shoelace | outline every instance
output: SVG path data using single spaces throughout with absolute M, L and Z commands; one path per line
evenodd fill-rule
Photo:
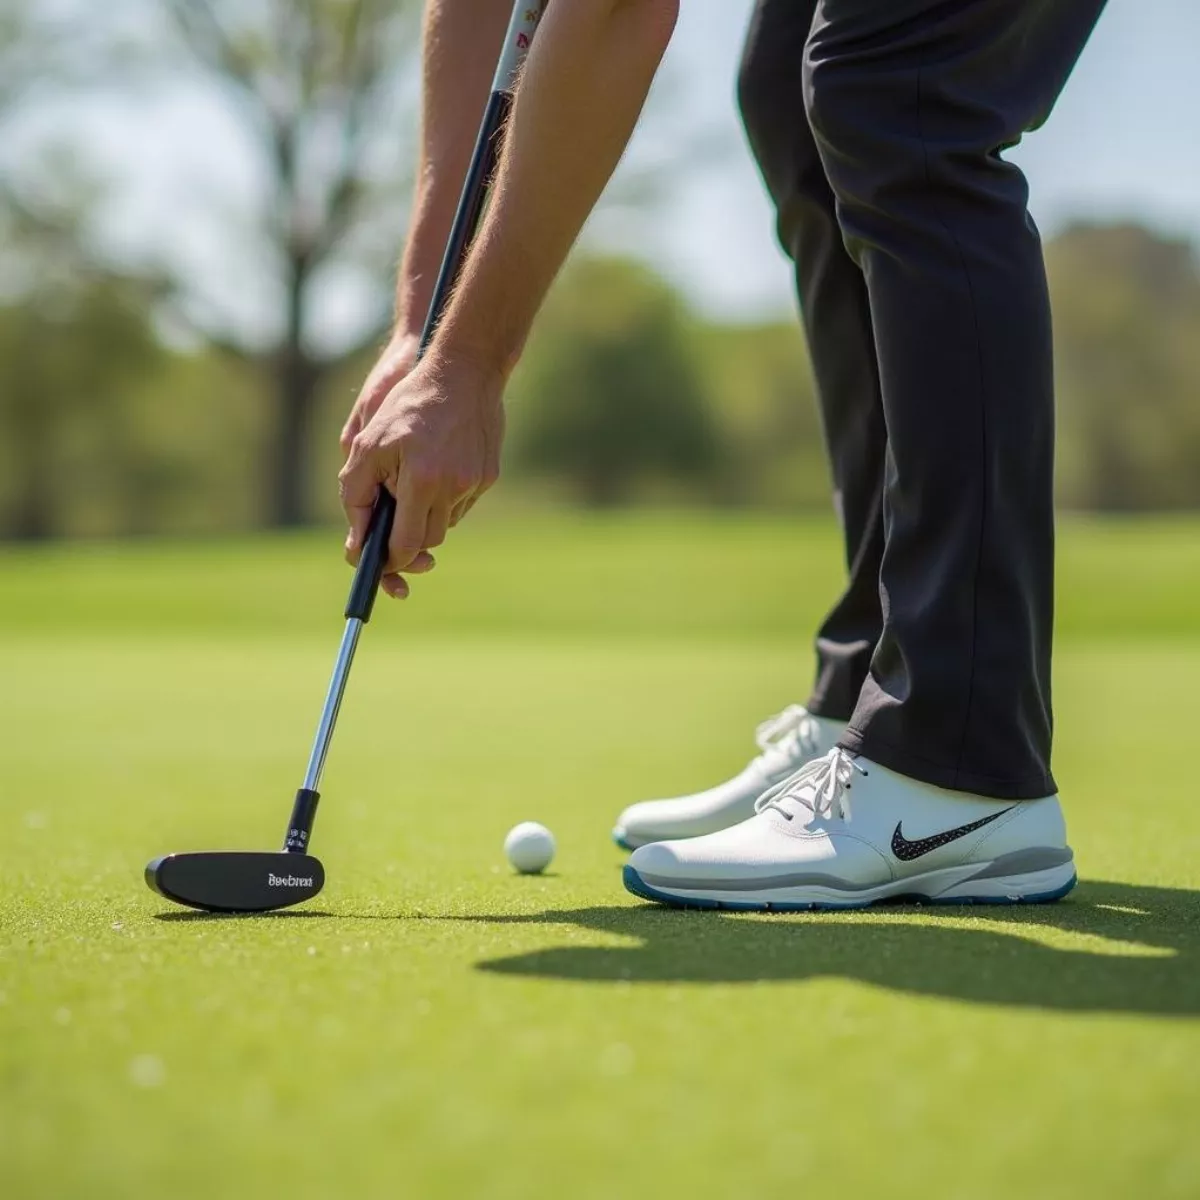
M 797 815 L 787 807 L 790 803 L 798 804 L 810 810 L 813 819 L 828 817 L 836 819 L 849 819 L 851 815 L 848 793 L 851 789 L 854 772 L 867 776 L 868 771 L 858 763 L 850 753 L 840 748 L 835 748 L 826 755 L 811 761 L 794 774 L 763 794 L 756 802 L 755 810 L 758 814 L 769 808 L 774 809 L 790 821 Z
M 761 751 L 760 759 L 770 766 L 771 759 L 793 759 L 797 752 L 813 755 L 819 750 L 820 729 L 816 721 L 801 705 L 790 705 L 781 712 L 762 722 L 756 727 L 755 740 Z

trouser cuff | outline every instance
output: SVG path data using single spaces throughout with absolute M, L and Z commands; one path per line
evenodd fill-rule
M 1052 774 L 1045 773 L 1023 779 L 1007 780 L 973 773 L 956 766 L 942 765 L 885 742 L 867 732 L 848 727 L 839 741 L 839 746 L 854 754 L 859 754 L 884 767 L 906 776 L 937 787 L 1000 800 L 1030 800 L 1044 798 L 1058 793 Z

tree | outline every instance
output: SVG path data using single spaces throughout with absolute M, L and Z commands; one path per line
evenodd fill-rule
M 265 506 L 270 522 L 283 527 L 307 521 L 306 477 L 311 458 L 315 409 L 323 387 L 342 365 L 381 338 L 389 318 L 390 281 L 401 222 L 404 154 L 396 152 L 402 130 L 413 123 L 397 114 L 408 102 L 417 59 L 414 0 L 167 0 L 175 41 L 188 62 L 226 95 L 265 186 L 260 205 L 243 220 L 248 259 L 263 260 L 274 285 L 274 314 L 264 335 L 249 335 L 232 314 L 189 293 L 189 281 L 182 281 L 185 315 L 210 343 L 248 365 L 275 395 Z M 330 343 L 315 314 L 316 293 L 348 275 L 369 299 L 349 335 Z
M 0 161 L 0 459 L 0 532 L 30 541 L 62 533 L 74 505 L 96 500 L 100 492 L 121 492 L 130 512 L 134 511 L 148 471 L 135 469 L 129 434 L 121 415 L 121 399 L 130 382 L 153 369 L 162 354 L 150 315 L 160 289 L 158 279 L 109 265 L 92 242 L 89 218 L 103 190 L 84 152 L 44 140 Z M 95 44 L 91 35 L 76 31 L 59 11 L 48 12 L 30 0 L 0 0 L 0 143 L 5 142 L 20 117 L 47 95 L 61 96 L 90 75 Z
M 813 381 L 803 332 L 795 320 L 751 325 L 706 324 L 697 342 L 698 361 L 715 401 L 722 428 L 721 498 L 730 503 L 828 510 L 830 484 Z
M 128 517 L 147 499 L 141 485 L 148 481 L 149 460 L 128 452 L 132 442 L 121 418 L 121 400 L 130 383 L 153 370 L 162 355 L 150 318 L 153 282 L 106 271 L 90 260 L 69 212 L 28 212 L 9 194 L 0 208 L 0 443 L 7 461 L 3 474 L 6 503 L 0 507 L 0 530 L 22 540 L 41 540 L 62 532 L 71 506 L 86 505 L 107 482 L 125 495 Z
M 645 268 L 621 260 L 581 260 L 572 265 L 556 288 L 539 323 L 512 407 L 517 424 L 514 453 L 519 465 L 568 480 L 583 501 L 594 506 L 628 501 L 637 482 L 656 475 L 691 481 L 706 478 L 718 461 L 718 441 L 705 390 L 689 341 L 689 315 L 672 289 Z
M 1075 507 L 1111 510 L 1179 508 L 1200 505 L 1200 357 L 1200 265 L 1190 244 L 1128 224 L 1107 226 L 1078 225 L 1059 236 L 1048 247 L 1048 264 L 1055 311 L 1055 332 L 1060 420 L 1060 498 Z

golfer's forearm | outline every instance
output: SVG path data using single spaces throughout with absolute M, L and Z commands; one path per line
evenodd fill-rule
M 501 0 L 430 0 L 426 8 L 423 37 L 423 96 L 419 157 L 411 223 L 397 281 L 396 326 L 399 333 L 419 335 L 423 326 L 505 32 L 511 8 Z
M 437 354 L 467 356 L 506 375 L 515 364 L 540 304 L 625 149 L 674 26 L 679 0 L 551 0 L 525 67 L 490 208 L 434 345 Z

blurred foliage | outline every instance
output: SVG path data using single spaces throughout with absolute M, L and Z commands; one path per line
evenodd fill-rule
M 261 523 L 260 449 L 270 438 L 269 414 L 256 401 L 258 374 L 217 349 L 181 349 L 165 342 L 154 316 L 160 290 L 153 281 L 97 267 L 81 245 L 68 217 L 37 223 L 0 205 L 0 533 L 8 537 L 247 528 Z M 553 291 L 509 393 L 510 427 L 503 489 L 510 494 L 561 495 L 592 506 L 660 500 L 798 510 L 828 508 L 828 482 L 811 376 L 799 324 L 721 325 L 699 318 L 669 285 L 638 263 L 580 258 L 570 265 Z M 1167 509 L 1200 506 L 1200 265 L 1191 246 L 1133 226 L 1074 227 L 1048 246 L 1058 349 L 1060 496 L 1068 507 L 1116 510 Z M 337 429 L 371 356 L 367 350 L 327 374 L 314 427 L 320 468 L 306 504 L 325 519 L 336 517 Z
M 509 454 L 516 467 L 565 478 L 578 498 L 593 507 L 631 500 L 637 484 L 651 478 L 705 482 L 713 477 L 720 459 L 716 423 L 692 340 L 696 327 L 678 295 L 646 267 L 616 260 L 584 259 L 574 264 L 559 283 L 525 357 L 524 370 L 510 398 L 514 419 Z
M 395 251 L 405 213 L 409 151 L 396 131 L 413 129 L 418 70 L 417 0 L 134 0 L 108 7 L 81 0 L 0 0 L 0 537 L 34 539 L 66 534 L 218 530 L 336 518 L 337 433 L 385 326 Z M 704 319 L 645 265 L 578 255 L 556 285 L 511 387 L 505 492 L 567 497 L 594 506 L 662 500 L 786 509 L 827 509 L 830 491 L 811 374 L 799 323 L 723 324 Z M 1071 227 L 1046 247 L 1055 312 L 1059 407 L 1059 496 L 1071 508 L 1127 511 L 1200 507 L 1200 263 L 1191 244 L 1130 224 Z M 228 116 L 257 188 L 239 196 L 221 182 L 201 199 L 222 230 L 220 274 L 231 259 L 235 278 L 222 303 L 206 280 L 162 256 L 105 251 L 99 214 L 120 189 L 97 168 L 85 124 L 61 118 L 85 110 L 92 89 L 129 99 L 178 96 L 177 86 L 198 88 Z M 243 320 L 234 300 L 256 282 L 266 299 L 259 323 Z M 668 124 L 654 166 L 666 182 L 678 130 Z M 33 141 L 21 114 L 59 114 Z M 349 323 L 328 319 L 344 306 Z
M 119 278 L 137 257 L 162 286 L 137 319 L 169 326 L 175 340 L 206 347 L 224 360 L 224 371 L 251 385 L 241 396 L 261 412 L 236 415 L 232 427 L 261 426 L 255 475 L 238 483 L 252 488 L 253 519 L 262 524 L 294 526 L 310 520 L 317 411 L 334 375 L 379 340 L 390 322 L 395 246 L 401 236 L 410 186 L 411 144 L 419 69 L 418 0 L 131 0 L 99 7 L 86 0 L 0 0 L 0 209 L 36 219 L 54 204 L 43 163 L 65 152 L 86 179 L 99 158 L 85 121 L 90 98 L 142 108 L 202 93 L 228 129 L 230 157 L 253 182 L 240 188 L 235 174 L 189 193 L 193 208 L 179 217 L 219 231 L 218 248 L 208 276 L 172 244 L 141 245 L 117 265 L 103 253 L 99 198 L 73 213 L 75 263 L 81 272 Z M 45 329 L 46 339 L 69 342 L 91 319 L 80 309 L 79 330 Z M 0 298 L 21 292 L 7 264 L 0 268 Z M 179 359 L 174 365 L 186 376 L 212 369 Z M 11 249 L 13 234 L 0 231 L 0 239 Z
M 158 274 L 109 262 L 92 241 L 86 217 L 102 191 L 79 164 L 47 152 L 25 172 L 19 186 L 0 178 L 0 536 L 32 541 L 63 535 L 116 535 L 167 530 L 243 527 L 256 523 L 253 498 L 258 450 L 265 440 L 261 411 L 246 373 L 212 351 L 183 352 L 166 338 L 158 317 L 173 285 Z
M 1059 494 L 1070 507 L 1105 510 L 1168 509 L 1200 507 L 1200 262 L 1188 242 L 1153 235 L 1133 224 L 1110 227 L 1080 225 L 1059 236 L 1048 248 L 1048 261 L 1054 306 L 1060 419 Z
M 177 347 L 187 343 L 212 353 L 167 355 L 171 395 L 184 396 L 201 377 L 220 378 L 223 393 L 207 402 L 203 419 L 176 418 L 192 431 L 183 448 L 191 473 L 172 490 L 184 497 L 215 487 L 206 517 L 216 525 L 234 518 L 279 526 L 300 525 L 335 511 L 330 475 L 336 463 L 328 396 L 350 392 L 391 319 L 394 265 L 408 211 L 420 84 L 419 0 L 126 0 L 105 6 L 82 0 L 0 0 L 0 197 L 21 192 L 35 212 L 41 203 L 40 161 L 46 151 L 62 151 L 110 184 L 104 202 L 79 213 L 79 263 L 121 276 L 136 262 L 165 283 L 148 314 Z M 610 193 L 609 218 L 649 231 L 681 177 L 672 164 L 703 158 L 715 162 L 718 147 L 673 101 L 668 70 L 660 79 L 645 123 L 656 135 L 646 161 L 633 161 Z M 204 116 L 193 162 L 185 150 L 169 162 L 145 154 L 136 169 L 99 136 L 96 115 L 120 112 L 139 141 L 141 114 L 174 113 L 178 107 Z M 227 447 L 228 465 L 197 461 L 203 447 L 221 444 L 198 429 L 210 412 L 224 412 L 229 392 L 250 407 L 230 418 L 238 437 L 253 429 L 256 443 Z M 152 180 L 173 210 L 132 230 L 123 201 Z M 106 237 L 124 240 L 124 264 L 113 264 L 97 252 Z M 220 144 L 224 166 L 214 170 L 213 144 Z M 156 420 L 152 441 L 172 439 Z M 181 463 L 173 446 L 171 471 Z
M 133 427 L 131 406 L 125 402 L 127 391 L 155 361 L 159 350 L 136 299 L 117 283 L 100 279 L 83 281 L 68 294 L 37 298 L 41 303 L 0 307 L 0 424 L 5 438 L 0 445 L 0 507 L 5 531 L 16 538 L 41 539 L 62 531 L 136 530 L 171 479 L 161 455 L 144 446 L 143 431 Z
M 370 155 L 330 158 L 320 179 L 305 141 L 317 125 L 330 145 L 357 145 L 353 109 L 385 83 L 377 51 L 388 39 L 353 22 L 384 15 L 366 0 L 255 7 L 183 1 L 169 8 L 186 51 L 236 93 L 272 170 L 274 204 L 247 236 L 269 247 L 284 282 L 277 336 L 258 346 L 196 316 L 186 281 L 101 254 L 88 219 L 102 192 L 81 162 L 54 152 L 0 170 L 0 536 L 35 540 L 59 535 L 221 530 L 336 516 L 337 430 L 374 351 L 369 329 L 358 344 L 322 349 L 307 331 L 316 284 L 382 212 L 386 180 L 370 176 Z M 566 496 L 593 507 L 662 499 L 795 510 L 828 507 L 828 480 L 808 358 L 798 323 L 720 324 L 699 317 L 670 285 L 640 263 L 577 256 L 554 289 L 511 387 L 505 490 Z M 1133 225 L 1079 225 L 1047 246 L 1058 354 L 1060 497 L 1070 507 L 1123 510 L 1200 506 L 1200 266 L 1193 246 Z M 17 0 L 0 0 L 0 62 L 25 63 L 15 45 L 38 58 L 43 86 L 56 70 L 44 28 L 30 41 Z M 0 126 L 22 89 L 0 89 Z M 307 75 L 288 74 L 306 44 Z
M 149 319 L 149 281 L 97 270 L 82 251 L 77 213 L 66 203 L 28 211 L 15 196 L 5 195 L 0 206 L 0 523 L 9 536 L 34 541 L 65 530 L 136 529 L 167 475 L 158 475 L 154 450 L 145 446 L 126 397 L 157 366 L 163 353 Z
M 829 509 L 830 483 L 813 383 L 803 336 L 796 320 L 759 325 L 699 325 L 695 340 L 722 435 L 723 452 L 716 498 L 729 503 L 770 507 Z
M 642 264 L 619 260 L 582 259 L 570 265 L 551 294 L 510 392 L 509 462 L 513 474 L 558 479 L 574 497 L 594 506 L 662 496 L 765 506 L 827 505 L 829 492 L 819 426 L 804 343 L 796 324 L 716 325 L 699 319 L 669 285 Z

